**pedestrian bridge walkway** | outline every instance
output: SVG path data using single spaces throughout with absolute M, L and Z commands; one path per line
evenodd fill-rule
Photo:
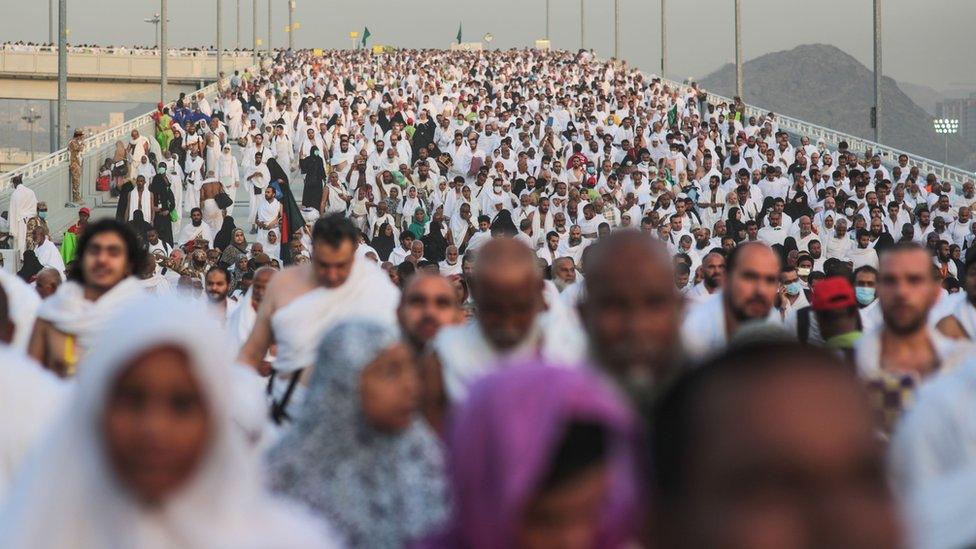
M 87 48 L 70 48 L 68 56 L 68 101 L 104 101 L 155 102 L 159 96 L 160 70 L 160 57 L 157 50 L 139 50 Z M 27 48 L 0 46 L 0 99 L 22 99 L 57 100 L 58 55 L 55 47 L 43 46 Z M 179 50 L 171 49 L 167 58 L 168 96 L 176 96 L 181 92 L 189 92 L 217 79 L 217 56 L 215 51 Z M 254 60 L 253 53 L 225 50 L 222 59 L 222 70 L 227 74 L 253 66 Z
M 77 209 L 63 207 L 69 199 L 68 152 L 62 149 L 15 170 L 0 175 L 0 211 L 6 210 L 12 188 L 9 180 L 16 175 L 22 175 L 25 183 L 35 191 L 39 200 L 47 202 L 49 207 L 48 222 L 55 240 L 59 239 L 61 234 L 77 217 Z M 800 120 L 777 114 L 780 129 L 790 133 L 796 143 L 802 135 L 814 141 L 823 138 L 829 147 L 835 148 L 842 141 L 846 141 L 854 152 L 862 154 L 869 149 L 880 155 L 884 164 L 890 166 L 895 164 L 900 153 L 908 155 L 910 164 L 918 166 L 922 174 L 933 173 L 957 186 L 974 179 L 973 173 L 913 154 Z M 81 187 L 85 203 L 94 209 L 94 217 L 114 214 L 115 202 L 106 192 L 97 192 L 95 186 L 99 167 L 105 159 L 112 156 L 116 141 L 128 142 L 131 130 L 136 129 L 143 135 L 152 137 L 154 128 L 149 112 L 121 125 L 92 136 L 85 141 Z M 235 221 L 242 227 L 247 208 L 246 196 L 241 192 L 235 210 Z M 730 103 L 732 99 L 708 93 L 706 100 L 711 104 Z M 769 111 L 757 106 L 747 106 L 746 115 L 758 116 Z M 216 85 L 211 85 L 200 89 L 212 102 L 216 94 Z M 293 176 L 296 184 L 295 194 L 300 197 L 301 179 Z M 672 85 L 682 85 L 678 82 L 667 81 Z

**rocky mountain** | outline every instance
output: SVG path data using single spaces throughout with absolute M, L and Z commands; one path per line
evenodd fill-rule
M 855 59 L 834 46 L 819 44 L 799 46 L 791 50 L 770 53 L 746 62 L 744 66 L 744 99 L 746 103 L 868 139 L 873 139 L 873 130 L 870 125 L 870 110 L 873 105 L 873 72 Z M 935 133 L 932 126 L 932 116 L 902 91 L 893 79 L 885 77 L 882 81 L 882 109 L 881 141 L 887 145 L 940 161 L 944 158 L 944 136 Z M 734 94 L 735 82 L 734 66 L 730 63 L 700 81 L 705 89 L 730 97 Z M 949 141 L 949 163 L 971 169 L 976 165 L 976 154 L 960 139 L 952 136 Z

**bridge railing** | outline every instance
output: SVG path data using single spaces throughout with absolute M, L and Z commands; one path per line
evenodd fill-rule
M 789 133 L 796 137 L 807 136 L 814 142 L 822 138 L 829 147 L 836 148 L 840 142 L 846 141 L 851 151 L 862 155 L 869 150 L 880 156 L 883 163 L 888 166 L 895 166 L 900 155 L 908 156 L 909 166 L 918 166 L 921 176 L 931 173 L 959 188 L 965 182 L 974 180 L 974 172 L 970 171 L 899 149 L 865 139 L 861 137 L 828 128 L 781 114 L 776 112 L 774 115 L 780 129 Z M 746 104 L 746 115 L 758 118 L 770 114 L 771 110 Z M 712 104 L 733 104 L 733 99 L 712 93 L 707 93 L 707 101 Z M 684 84 L 674 81 L 668 81 L 669 84 L 680 86 Z
M 150 56 L 159 56 L 158 48 L 122 47 L 102 47 L 68 46 L 68 54 L 98 54 L 121 55 Z M 57 53 L 58 49 L 56 46 L 44 45 L 28 45 L 0 44 L 0 51 L 18 53 Z M 203 57 L 216 57 L 216 49 L 194 49 L 168 48 L 170 56 Z M 249 49 L 233 50 L 224 48 L 224 56 L 247 57 L 252 57 L 253 51 Z
M 124 53 L 100 48 L 79 48 L 68 55 L 68 71 L 71 78 L 154 81 L 159 79 L 161 59 L 158 50 L 138 50 Z M 0 72 L 5 77 L 13 77 L 26 79 L 55 78 L 58 72 L 56 48 L 41 46 L 25 50 L 10 48 L 0 48 Z M 212 79 L 216 76 L 217 57 L 216 51 L 168 50 L 168 73 L 171 81 L 192 81 Z M 238 52 L 224 50 L 222 70 L 227 74 L 250 67 L 253 63 L 253 57 L 250 52 L 240 56 Z
M 0 210 L 7 210 L 12 189 L 11 179 L 21 175 L 24 183 L 33 189 L 39 201 L 49 205 L 48 223 L 54 239 L 59 239 L 61 233 L 77 219 L 77 209 L 62 207 L 70 201 L 69 156 L 67 149 L 63 148 L 37 160 L 0 175 Z M 155 132 L 152 111 L 84 139 L 82 157 L 81 194 L 87 206 L 98 207 L 108 198 L 108 193 L 96 190 L 96 182 L 102 165 L 106 158 L 113 158 L 117 140 L 128 146 L 132 129 L 153 141 Z M 196 91 L 203 94 L 213 103 L 217 95 L 217 84 L 212 84 Z M 171 109 L 175 106 L 175 101 L 168 104 Z

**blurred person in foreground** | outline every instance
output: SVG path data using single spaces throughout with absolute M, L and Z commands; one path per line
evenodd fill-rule
M 276 345 L 275 372 L 282 374 L 282 383 L 278 383 L 278 374 L 274 380 L 276 402 L 273 411 L 276 421 L 287 420 L 289 404 L 300 402 L 305 388 L 298 389 L 299 382 L 306 386 L 315 357 L 315 351 L 323 334 L 340 321 L 352 317 L 372 319 L 394 326 L 396 321 L 395 311 L 400 295 L 387 276 L 375 263 L 358 255 L 359 232 L 351 221 L 338 214 L 318 218 L 312 229 L 312 261 L 287 268 L 277 274 L 269 284 L 256 316 L 253 328 L 238 357 L 241 362 L 256 368 L 263 362 L 271 345 Z
M 74 375 L 77 362 L 92 348 L 94 339 L 100 335 L 108 319 L 128 305 L 131 300 L 144 294 L 143 286 L 134 274 L 140 272 L 146 260 L 145 254 L 134 232 L 125 224 L 112 219 L 104 219 L 88 225 L 79 239 L 77 260 L 65 283 L 60 286 L 55 294 L 44 300 L 39 308 L 29 346 L 29 355 L 62 377 Z
M 932 265 L 930 254 L 923 246 L 913 242 L 895 244 L 882 254 L 876 293 L 883 319 L 881 326 L 864 333 L 855 346 L 855 356 L 859 374 L 866 380 L 886 431 L 891 431 L 901 414 L 912 402 L 915 391 L 923 382 L 955 367 L 965 355 L 967 346 L 960 342 L 949 339 L 928 324 L 929 313 L 937 300 L 941 289 L 936 269 Z
M 478 251 L 471 278 L 470 288 L 475 304 L 475 318 L 472 322 L 443 328 L 431 342 L 430 351 L 425 358 L 424 413 L 435 430 L 442 433 L 444 416 L 450 404 L 463 401 L 471 384 L 498 367 L 501 363 L 540 355 L 549 359 L 572 363 L 583 356 L 583 337 L 573 319 L 547 313 L 543 296 L 543 278 L 533 251 L 520 241 L 510 238 L 494 238 L 485 243 Z
M 970 341 L 976 340 L 976 247 L 968 251 L 965 257 L 964 268 L 960 280 L 963 284 L 963 288 L 966 298 L 960 301 L 950 313 L 939 320 L 936 327 L 939 332 L 949 338 Z
M 255 456 L 248 449 L 248 436 L 240 424 L 241 402 L 227 384 L 236 377 L 220 327 L 201 306 L 172 299 L 141 299 L 106 323 L 82 364 L 70 403 L 41 442 L 30 466 L 16 479 L 0 517 L 0 538 L 5 548 L 122 547 L 145 549 L 184 547 L 246 547 L 261 548 L 296 547 L 340 547 L 328 527 L 299 508 L 276 499 L 262 489 Z
M 402 334 L 412 351 L 419 356 L 425 349 L 428 344 L 439 332 L 443 327 L 459 323 L 463 319 L 457 293 L 451 282 L 444 276 L 422 272 L 410 278 L 404 287 L 397 313 Z
M 673 268 L 665 246 L 642 232 L 627 231 L 614 233 L 591 246 L 585 280 L 586 288 L 578 311 L 588 336 L 590 356 L 638 406 L 651 395 L 651 388 L 666 378 L 682 355 L 679 335 L 683 301 L 675 286 L 669 283 L 673 278 Z
M 635 448 L 636 420 L 617 392 L 586 368 L 533 362 L 513 364 L 487 375 L 472 386 L 468 398 L 459 405 L 447 436 L 448 462 L 456 510 L 445 530 L 417 546 L 426 549 L 491 549 L 516 546 L 523 549 L 625 547 L 636 541 L 639 516 Z
M 420 379 L 412 353 L 393 328 L 372 321 L 351 320 L 341 322 L 323 336 L 306 398 L 291 428 L 265 458 L 272 489 L 303 503 L 334 525 L 349 547 L 360 548 L 402 547 L 410 540 L 424 536 L 448 518 L 447 493 L 440 442 L 419 415 Z
M 11 346 L 17 329 L 11 314 L 11 304 L 6 291 L 0 285 L 0 366 L 0 412 L 5 420 L 0 424 L 0 500 L 4 499 L 9 483 L 27 456 L 29 450 L 56 416 L 68 395 L 68 386 L 28 356 L 21 350 Z
M 900 548 L 903 544 L 899 513 L 885 475 L 884 451 L 865 392 L 850 368 L 828 352 L 790 343 L 761 342 L 732 348 L 678 378 L 654 408 L 650 432 L 649 501 L 653 504 L 648 527 L 656 546 L 664 549 L 714 547 L 760 549 L 827 547 L 862 548 Z
M 768 245 L 757 242 L 739 244 L 726 258 L 726 274 L 721 291 L 691 306 L 685 316 L 681 329 L 681 342 L 690 359 L 701 360 L 722 350 L 731 338 L 742 325 L 753 321 L 764 322 L 771 317 L 776 297 L 780 289 L 780 259 Z

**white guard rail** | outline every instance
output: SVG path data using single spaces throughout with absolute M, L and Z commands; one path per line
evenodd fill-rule
M 867 140 L 863 138 L 800 120 L 778 113 L 774 113 L 780 129 L 789 133 L 795 137 L 808 136 L 813 144 L 819 139 L 824 139 L 828 146 L 835 149 L 840 142 L 845 141 L 849 144 L 850 150 L 861 155 L 869 150 L 880 156 L 884 165 L 896 166 L 899 155 L 908 156 L 910 166 L 918 166 L 922 177 L 930 173 L 935 174 L 942 180 L 947 180 L 958 188 L 965 182 L 974 180 L 974 173 L 969 171 L 898 149 Z M 733 99 L 707 92 L 707 102 L 717 105 L 723 103 L 732 105 Z M 746 115 L 758 118 L 773 111 L 746 104 Z M 672 81 L 667 82 L 672 85 L 682 86 L 683 84 Z
M 12 189 L 11 178 L 21 175 L 25 184 L 34 190 L 39 202 L 46 202 L 49 208 L 48 223 L 53 239 L 60 240 L 61 233 L 77 219 L 77 209 L 62 207 L 70 201 L 69 160 L 68 150 L 64 148 L 13 170 L 0 174 L 0 211 L 7 210 Z M 138 117 L 85 139 L 82 160 L 81 193 L 86 205 L 97 208 L 108 197 L 108 193 L 95 190 L 100 168 L 106 158 L 113 157 L 117 140 L 127 145 L 133 129 L 150 139 L 154 139 L 155 129 L 151 111 Z M 196 93 L 202 92 L 212 104 L 217 94 L 217 83 L 199 89 Z M 168 104 L 172 110 L 175 101 Z

